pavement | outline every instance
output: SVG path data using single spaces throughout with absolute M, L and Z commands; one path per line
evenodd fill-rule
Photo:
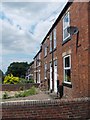
M 25 100 L 38 101 L 42 101 L 49 100 L 53 100 L 53 97 L 46 93 L 44 92 L 46 91 L 43 91 L 39 90 L 38 94 L 29 96 L 28 97 L 24 97 L 14 98 L 7 99 L 3 99 L 2 102 L 7 101 L 18 101 Z

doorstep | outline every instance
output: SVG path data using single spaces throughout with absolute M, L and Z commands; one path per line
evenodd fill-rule
M 60 98 L 59 94 L 57 97 L 57 93 L 53 92 L 52 93 L 49 91 L 45 91 L 45 94 L 47 94 L 53 99 L 60 99 Z

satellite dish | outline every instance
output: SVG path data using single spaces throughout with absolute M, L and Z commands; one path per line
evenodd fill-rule
M 71 34 L 69 35 L 77 34 L 78 32 L 78 28 L 73 26 L 71 26 L 67 28 L 67 32 Z

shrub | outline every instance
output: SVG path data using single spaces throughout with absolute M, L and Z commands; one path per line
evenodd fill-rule
M 14 97 L 16 98 L 21 97 L 25 97 L 22 93 L 24 92 L 18 92 L 20 93 L 15 93 Z
M 18 89 L 21 91 L 25 90 L 24 89 L 24 87 L 22 86 Z
M 15 84 L 19 83 L 19 77 L 15 77 L 11 74 L 8 74 L 4 79 L 4 83 L 7 84 Z
M 23 83 L 21 84 L 26 83 L 34 83 L 34 80 L 33 79 L 29 79 L 28 81 L 28 79 L 20 78 L 20 83 Z
M 4 92 L 3 97 L 2 95 L 2 99 L 8 99 L 9 97 L 7 93 L 8 92 Z
M 26 97 L 30 95 L 34 95 L 37 94 L 37 91 L 35 87 L 34 86 L 32 87 L 28 90 L 27 90 L 17 93 L 16 92 L 14 97 L 18 98 L 19 97 Z
M 28 82 L 30 83 L 34 83 L 34 80 L 33 79 L 29 79 Z

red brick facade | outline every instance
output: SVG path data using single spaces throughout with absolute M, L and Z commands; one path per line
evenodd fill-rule
M 26 77 L 25 78 L 29 80 L 30 79 L 34 80 L 34 62 L 33 60 L 30 64 L 28 69 L 26 73 Z
M 41 48 L 34 58 L 34 82 L 36 83 L 40 83 L 41 75 L 41 53 L 42 49 Z
M 88 33 L 89 35 L 88 24 L 89 26 L 88 17 L 89 12 L 88 9 L 88 3 L 75 3 L 77 2 L 71 4 L 69 11 L 70 13 L 70 25 L 73 26 L 77 26 L 79 30 L 79 36 L 78 41 L 79 39 L 78 46 L 77 48 L 76 45 L 76 39 L 77 41 L 76 35 L 72 36 L 72 39 L 63 45 L 62 44 L 62 34 L 59 33 L 62 33 L 62 18 L 61 20 L 57 25 L 57 42 L 58 58 L 58 71 L 60 83 L 61 85 L 63 81 L 63 62 L 62 58 L 63 53 L 67 54 L 71 54 L 71 78 L 72 88 L 69 88 L 64 86 L 64 95 L 68 97 L 81 97 L 88 96 L 88 84 L 89 80 L 88 75 L 88 67 L 90 58 L 89 60 L 88 57 L 89 44 Z
M 89 55 L 88 53 L 89 59 L 88 57 L 89 64 L 88 69 L 89 67 L 88 74 L 88 93 L 90 98 L 90 25 L 88 25 L 89 32 L 88 33 L 88 39 L 89 43 L 88 50 Z M 89 6 L 88 19 L 88 23 L 90 23 L 90 3 L 89 1 Z
M 59 85 L 62 86 L 63 86 L 63 95 L 68 98 L 81 97 L 90 97 L 90 73 L 89 75 L 90 71 L 90 24 L 89 26 L 90 20 L 90 2 L 68 2 L 65 7 L 62 11 L 54 24 L 47 34 L 42 42 L 41 50 L 42 48 L 41 55 L 41 79 L 42 87 L 43 87 L 48 90 L 51 90 L 50 83 L 50 62 L 53 64 L 51 65 L 53 73 L 51 77 L 52 79 L 52 91 L 56 92 L 54 86 L 55 88 L 55 80 L 53 79 L 56 79 L 55 75 L 55 71 L 54 67 L 57 66 L 56 70 L 57 74 L 57 80 L 59 80 Z M 72 26 L 77 27 L 79 32 L 77 34 L 70 36 L 70 37 L 67 41 L 63 41 L 63 20 L 66 13 L 68 13 L 69 11 L 70 19 L 70 26 Z M 64 80 L 64 74 L 65 70 L 64 65 L 65 56 L 68 56 L 66 55 L 70 55 L 70 61 L 71 65 L 70 70 L 70 84 L 66 83 Z M 50 34 L 52 33 L 52 38 L 53 44 L 54 42 L 54 34 L 53 32 L 56 27 L 56 48 L 51 51 L 53 52 L 50 52 Z M 45 54 L 45 47 L 47 47 L 47 55 L 43 55 Z M 45 72 L 45 64 L 47 64 L 47 69 L 45 74 Z M 55 60 L 57 61 L 57 65 L 54 66 L 54 62 Z M 46 78 L 45 76 L 46 73 Z M 53 47 L 55 46 L 51 46 Z

